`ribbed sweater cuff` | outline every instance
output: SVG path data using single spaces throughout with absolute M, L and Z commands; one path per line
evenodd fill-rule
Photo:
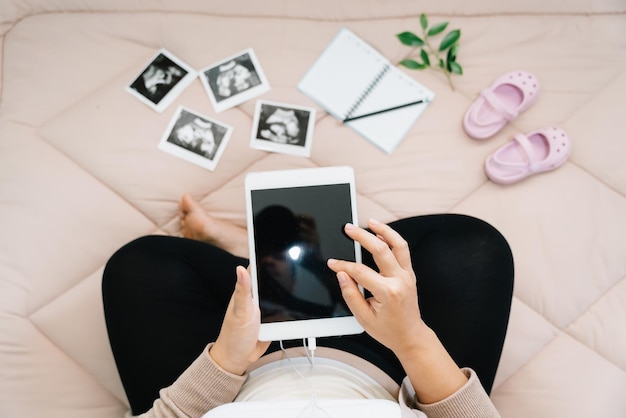
M 191 417 L 200 417 L 209 410 L 222 404 L 232 402 L 246 379 L 248 374 L 241 376 L 232 374 L 222 369 L 209 355 L 209 350 L 213 343 L 207 346 L 203 352 L 171 386 L 165 389 L 169 398 L 187 415 Z
M 461 370 L 468 378 L 468 382 L 459 390 L 447 398 L 438 402 L 431 404 L 426 404 L 416 403 L 419 410 L 423 411 L 429 418 L 468 418 L 472 417 L 489 418 L 495 418 L 500 416 L 481 384 L 479 379 L 475 372 L 467 367 Z

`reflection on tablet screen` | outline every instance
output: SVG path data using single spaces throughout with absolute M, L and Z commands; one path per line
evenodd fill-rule
M 355 261 L 355 243 L 344 235 L 342 226 L 353 220 L 349 184 L 333 184 L 329 185 L 256 190 L 251 192 L 254 221 L 255 252 L 257 268 L 259 302 L 262 322 L 272 322 L 346 316 L 350 313 L 342 297 L 335 274 L 327 267 L 326 262 L 329 257 Z

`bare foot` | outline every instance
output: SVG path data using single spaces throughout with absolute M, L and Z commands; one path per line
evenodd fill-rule
M 189 194 L 185 193 L 179 203 L 179 216 L 184 237 L 210 243 L 235 255 L 244 258 L 249 258 L 248 242 L 248 238 L 246 229 L 230 223 L 227 221 L 211 217 L 204 210 Z

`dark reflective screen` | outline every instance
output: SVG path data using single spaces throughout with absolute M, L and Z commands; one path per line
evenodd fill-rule
M 251 192 L 254 221 L 258 286 L 262 322 L 270 322 L 346 316 L 351 314 L 342 298 L 335 274 L 325 265 L 328 257 L 355 261 L 354 243 L 343 234 L 343 225 L 353 220 L 349 184 L 335 184 L 330 185 L 258 190 Z

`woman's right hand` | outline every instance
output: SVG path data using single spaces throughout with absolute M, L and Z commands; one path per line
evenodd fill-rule
M 237 280 L 233 294 L 229 303 L 219 336 L 210 350 L 211 358 L 221 367 L 228 372 L 242 376 L 248 366 L 262 356 L 269 347 L 270 342 L 262 342 L 258 340 L 260 321 L 260 314 L 259 307 L 253 302 L 251 280 L 248 270 L 239 265 L 236 270 Z

